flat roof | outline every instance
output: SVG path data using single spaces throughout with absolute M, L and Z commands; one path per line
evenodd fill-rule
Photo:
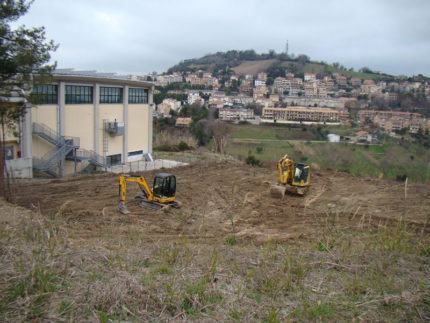
M 284 108 L 274 107 L 266 107 L 262 109 L 267 110 L 287 111 L 291 111 L 310 112 L 334 112 L 338 113 L 340 111 L 331 108 L 315 107 L 292 106 L 291 106 L 289 107 Z
M 56 82 L 65 81 L 63 82 L 86 83 L 99 83 L 113 85 L 126 85 L 140 87 L 151 88 L 156 85 L 152 82 L 135 80 L 127 79 L 123 77 L 111 75 L 102 75 L 104 74 L 98 75 L 97 74 L 91 75 L 82 75 L 62 74 L 54 72 L 49 78 L 51 81 Z

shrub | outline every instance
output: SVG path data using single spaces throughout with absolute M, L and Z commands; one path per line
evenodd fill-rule
M 262 167 L 262 162 L 254 157 L 253 155 L 249 155 L 246 159 L 245 161 L 247 165 Z
M 407 175 L 405 174 L 399 174 L 396 176 L 396 180 L 399 181 L 405 181 L 407 177 Z
M 161 144 L 163 145 L 160 145 L 156 147 L 155 146 L 155 150 L 169 152 L 173 152 L 178 151 L 177 148 L 177 146 L 173 145 L 165 144 Z
M 192 149 L 190 147 L 186 142 L 182 141 L 178 144 L 177 148 L 178 146 L 179 151 L 183 151 Z

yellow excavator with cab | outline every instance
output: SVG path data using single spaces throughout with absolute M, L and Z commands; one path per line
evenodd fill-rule
M 277 171 L 278 185 L 271 185 L 270 192 L 273 197 L 279 197 L 283 199 L 287 192 L 301 196 L 305 195 L 309 187 L 310 183 L 310 166 L 304 163 L 295 163 L 293 159 L 288 156 L 286 153 L 277 163 Z
M 181 204 L 177 201 L 175 201 L 176 195 L 176 178 L 174 175 L 166 173 L 160 173 L 155 175 L 152 190 L 149 186 L 143 176 L 134 176 L 121 174 L 119 177 L 119 194 L 120 200 L 118 208 L 119 212 L 123 214 L 127 214 L 130 213 L 125 205 L 126 195 L 126 184 L 132 182 L 137 183 L 142 192 L 134 197 L 141 200 L 140 205 L 151 209 L 158 210 L 165 207 L 171 206 L 175 208 L 179 208 Z

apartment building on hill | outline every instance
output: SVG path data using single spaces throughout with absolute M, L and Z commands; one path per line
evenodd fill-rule
M 339 111 L 333 109 L 327 108 L 301 107 L 295 107 L 279 108 L 267 107 L 263 108 L 262 121 L 265 122 L 278 122 L 282 123 L 284 122 L 299 123 L 303 122 L 320 123 L 339 123 Z

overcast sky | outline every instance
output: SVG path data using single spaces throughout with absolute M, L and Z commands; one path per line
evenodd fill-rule
M 59 67 L 122 73 L 144 74 L 156 71 L 160 74 L 183 59 L 198 58 L 206 54 L 235 49 L 239 50 L 254 49 L 258 54 L 274 49 L 277 53 L 284 52 L 287 39 L 289 44 L 289 53 L 309 55 L 312 60 L 340 63 L 349 68 L 359 69 L 364 66 L 391 74 L 422 74 L 430 76 L 430 0 L 294 0 L 101 0 L 35 0 L 28 13 L 16 23 L 28 26 L 45 26 L 48 39 L 52 39 L 61 45 L 52 57 Z

